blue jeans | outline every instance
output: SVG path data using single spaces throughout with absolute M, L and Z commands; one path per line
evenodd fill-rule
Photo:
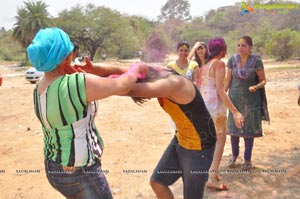
M 244 160 L 250 161 L 251 159 L 253 146 L 254 142 L 254 138 L 248 138 L 244 137 L 245 148 L 244 155 Z M 231 136 L 231 140 L 232 152 L 234 158 L 237 158 L 239 154 L 239 141 L 240 137 L 236 136 Z
M 176 137 L 174 137 L 162 156 L 153 173 L 151 177 L 151 180 L 165 186 L 171 185 L 175 182 L 181 177 L 183 181 L 184 199 L 199 199 L 203 198 L 203 194 L 206 182 L 208 178 L 208 171 L 212 162 L 215 145 L 213 145 L 209 148 L 201 150 L 188 150 L 184 148 L 179 145 Z
M 101 164 L 98 159 L 95 164 L 91 166 L 87 167 L 82 167 L 76 168 L 75 172 L 67 172 L 63 171 L 62 166 L 54 161 L 45 159 L 45 168 L 48 180 L 51 185 L 68 199 L 111 199 L 113 198 L 106 178 L 101 169 Z

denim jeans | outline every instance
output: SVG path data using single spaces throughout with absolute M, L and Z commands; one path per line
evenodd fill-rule
M 95 164 L 89 167 L 82 167 L 76 168 L 75 172 L 66 172 L 62 169 L 62 165 L 50 160 L 45 159 L 45 168 L 48 180 L 51 185 L 58 191 L 68 199 L 113 199 L 108 183 L 104 174 L 101 169 L 101 164 L 98 159 Z
M 208 173 L 210 166 L 212 162 L 215 145 L 213 145 L 209 148 L 201 150 L 189 150 L 184 148 L 179 145 L 176 137 L 174 137 L 162 156 L 153 173 L 151 177 L 151 180 L 165 186 L 168 186 L 176 182 L 181 176 L 183 181 L 184 199 L 199 199 L 203 198 L 205 184 L 208 178 Z
M 254 138 L 248 138 L 244 137 L 245 148 L 244 155 L 244 160 L 250 161 L 251 159 L 253 146 L 254 142 Z M 232 152 L 234 158 L 238 157 L 239 153 L 239 141 L 240 137 L 236 136 L 231 136 L 231 140 Z

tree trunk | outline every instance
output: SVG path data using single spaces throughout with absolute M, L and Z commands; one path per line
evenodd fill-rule
M 89 57 L 92 62 L 94 60 L 94 58 L 96 51 L 94 50 L 90 50 L 89 53 L 90 53 L 90 57 Z
M 29 61 L 27 50 L 25 52 L 25 61 Z

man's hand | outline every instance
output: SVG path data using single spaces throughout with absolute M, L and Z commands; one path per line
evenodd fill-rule
M 142 79 L 146 78 L 148 70 L 149 69 L 147 64 L 146 64 L 142 62 L 138 62 L 133 64 L 132 64 L 128 71 L 126 72 L 130 72 L 130 70 L 135 70 L 133 69 L 138 68 L 138 79 Z
M 72 74 L 78 72 L 79 72 L 79 71 L 70 65 L 65 65 L 64 64 L 62 73 L 65 74 Z
M 75 63 L 74 67 L 75 69 L 81 72 L 83 72 L 83 71 L 87 73 L 91 73 L 93 69 L 93 65 L 90 60 L 89 57 L 86 56 L 85 59 L 85 65 L 76 65 Z

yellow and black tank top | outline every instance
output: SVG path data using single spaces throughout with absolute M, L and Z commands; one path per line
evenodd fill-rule
M 178 104 L 166 98 L 157 98 L 161 106 L 170 116 L 175 123 L 177 129 L 176 136 L 178 140 L 179 145 L 186 149 L 193 150 L 200 150 L 211 147 L 215 144 L 216 140 L 216 134 L 213 121 L 206 107 L 202 97 L 200 93 L 195 86 L 196 93 L 195 97 L 190 103 L 186 104 Z

